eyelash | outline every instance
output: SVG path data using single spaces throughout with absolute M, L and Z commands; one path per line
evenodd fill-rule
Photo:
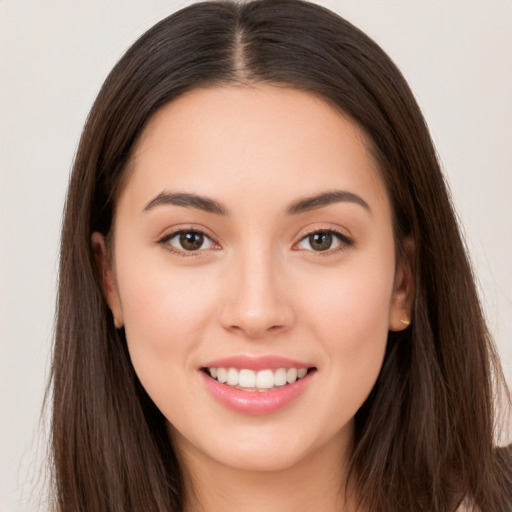
M 295 248 L 301 243 L 306 240 L 313 235 L 318 234 L 323 234 L 332 235 L 340 244 L 336 247 L 318 251 L 310 250 L 310 252 L 317 256 L 325 257 L 345 250 L 355 245 L 355 241 L 349 237 L 345 234 L 337 230 L 331 228 L 327 229 L 317 229 L 312 230 L 304 235 L 294 246 Z
M 213 239 L 200 229 L 191 228 L 189 229 L 181 229 L 165 235 L 156 242 L 162 245 L 170 252 L 185 257 L 190 257 L 197 256 L 203 251 L 209 249 L 201 249 L 193 250 L 179 249 L 170 244 L 169 241 L 176 237 L 185 234 L 191 234 L 200 235 L 205 240 L 209 240 L 211 244 L 220 247 Z M 339 245 L 333 249 L 329 248 L 324 250 L 316 251 L 312 249 L 307 251 L 319 256 L 327 256 L 344 250 L 355 245 L 355 241 L 344 234 L 334 229 L 331 228 L 327 229 L 318 229 L 312 230 L 304 235 L 293 247 L 293 249 L 313 235 L 318 234 L 324 234 L 331 235 L 338 240 Z
M 204 244 L 204 240 L 209 240 L 211 244 L 219 247 L 217 243 L 208 235 L 203 231 L 199 229 L 193 228 L 188 229 L 181 229 L 165 235 L 156 242 L 166 247 L 165 249 L 172 253 L 185 257 L 192 257 L 197 256 L 203 251 L 208 249 L 187 250 L 185 249 L 179 249 L 168 242 L 174 238 L 184 234 L 192 234 L 199 235 L 204 238 L 203 242 Z

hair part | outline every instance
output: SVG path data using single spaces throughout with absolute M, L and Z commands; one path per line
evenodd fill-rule
M 505 512 L 512 504 L 512 453 L 494 450 L 495 433 L 492 376 L 506 393 L 495 350 L 487 332 L 470 267 L 447 190 L 425 122 L 407 84 L 391 60 L 368 36 L 325 8 L 298 0 L 258 0 L 240 4 L 211 1 L 190 6 L 157 23 L 128 50 L 107 78 L 88 117 L 75 160 L 66 203 L 62 236 L 55 344 L 51 383 L 53 391 L 52 440 L 57 511 L 182 511 L 184 504 L 183 474 L 167 433 L 165 420 L 139 382 L 130 361 L 123 330 L 116 330 L 102 292 L 91 246 L 91 234 L 97 230 L 107 236 L 111 232 L 116 200 L 129 174 L 130 155 L 147 122 L 158 109 L 191 89 L 236 84 L 284 84 L 318 96 L 354 120 L 369 137 L 392 203 L 396 244 L 399 251 L 406 236 L 414 238 L 415 300 L 411 327 L 399 333 L 390 333 L 384 363 L 376 385 L 356 416 L 356 435 L 350 474 L 356 483 L 360 505 L 379 512 L 452 511 L 467 497 L 478 509 Z

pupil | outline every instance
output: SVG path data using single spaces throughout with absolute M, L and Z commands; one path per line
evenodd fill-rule
M 319 251 L 324 251 L 330 248 L 332 244 L 332 234 L 327 232 L 321 232 L 313 234 L 309 238 L 310 244 L 313 249 Z
M 184 232 L 186 233 L 181 233 L 180 238 L 180 243 L 183 248 L 190 251 L 197 250 L 202 246 L 203 240 L 203 236 L 201 233 L 193 232 Z

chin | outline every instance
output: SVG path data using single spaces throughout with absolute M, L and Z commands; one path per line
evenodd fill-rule
M 255 472 L 279 472 L 303 467 L 308 468 L 313 459 L 322 458 L 338 450 L 341 459 L 352 442 L 352 421 L 336 432 L 311 432 L 297 424 L 283 429 L 282 426 L 272 425 L 243 428 L 240 424 L 239 428 L 213 435 L 213 431 L 206 432 L 197 432 L 195 436 L 186 439 L 172 426 L 169 430 L 173 443 L 186 463 L 194 458 L 196 462 L 209 460 L 213 468 L 218 465 L 238 471 Z
M 280 446 L 274 446 L 269 450 L 248 450 L 240 449 L 237 453 L 222 457 L 223 460 L 218 460 L 224 465 L 232 468 L 238 471 L 255 472 L 277 472 L 289 470 L 299 465 L 308 458 L 308 453 Z

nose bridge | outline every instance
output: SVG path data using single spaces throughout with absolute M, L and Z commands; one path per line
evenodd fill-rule
M 289 326 L 293 320 L 293 312 L 284 285 L 281 259 L 272 248 L 267 240 L 266 244 L 251 243 L 237 251 L 229 268 L 229 277 L 226 284 L 226 297 L 222 313 L 222 323 L 226 329 L 240 331 L 251 337 L 259 337 L 270 331 L 282 330 Z

